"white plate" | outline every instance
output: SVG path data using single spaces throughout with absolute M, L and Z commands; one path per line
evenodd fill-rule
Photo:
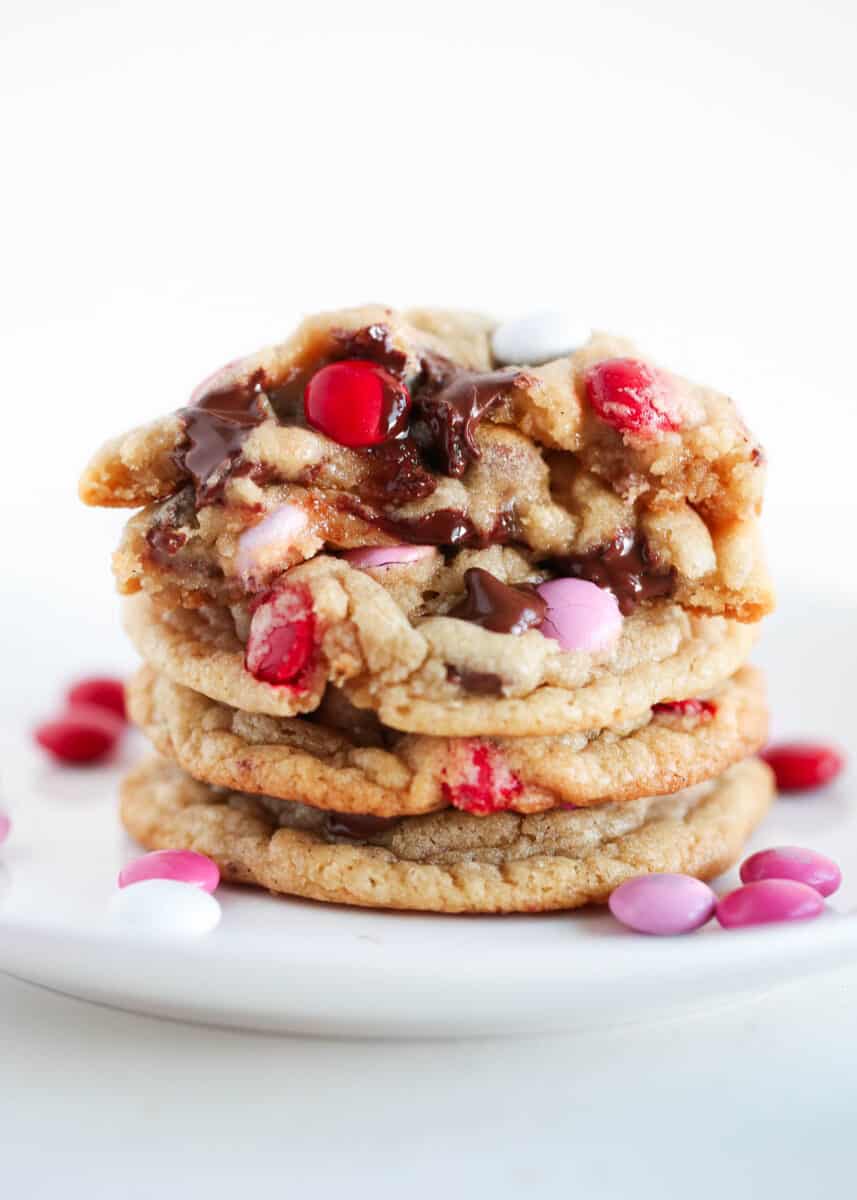
M 123 765 L 79 771 L 51 767 L 14 729 L 4 740 L 4 802 L 14 817 L 14 835 L 0 851 L 0 970 L 81 998 L 158 1015 L 267 1030 L 381 1036 L 472 1035 L 594 1026 L 633 1021 L 720 1002 L 836 965 L 857 953 L 857 807 L 852 802 L 848 775 L 824 793 L 781 800 L 752 843 L 754 847 L 794 842 L 833 854 L 844 868 L 845 884 L 820 921 L 729 933 L 714 925 L 683 939 L 651 939 L 624 932 L 605 912 L 509 917 L 438 917 L 368 912 L 273 898 L 259 892 L 222 888 L 223 922 L 214 933 L 194 941 L 135 940 L 110 928 L 105 914 L 118 869 L 136 851 L 118 827 L 114 812 L 117 782 L 126 763 L 143 751 L 141 742 L 128 746 Z M 851 682 L 857 674 L 850 603 L 833 610 L 816 597 L 793 594 L 768 626 L 758 658 L 769 670 L 777 733 L 828 736 L 854 752 Z

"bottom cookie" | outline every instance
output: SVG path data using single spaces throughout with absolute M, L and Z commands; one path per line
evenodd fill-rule
M 259 885 L 273 892 L 364 907 L 456 913 L 539 911 L 570 908 L 606 900 L 616 886 L 636 875 L 670 870 L 709 879 L 735 863 L 747 838 L 768 810 L 774 789 L 771 771 L 756 758 L 736 765 L 715 780 L 669 796 L 528 815 L 501 813 L 482 818 L 452 809 L 417 817 L 384 819 L 329 813 L 289 801 L 255 797 L 201 784 L 164 759 L 152 759 L 133 769 L 122 785 L 121 816 L 127 831 L 147 849 L 193 849 L 216 860 L 225 881 Z

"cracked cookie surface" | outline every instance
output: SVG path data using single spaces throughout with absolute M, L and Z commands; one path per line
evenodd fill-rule
M 467 739 L 404 735 L 383 727 L 370 713 L 356 711 L 332 688 L 315 720 L 247 714 L 211 700 L 145 668 L 128 685 L 129 713 L 161 753 L 203 782 L 248 793 L 293 800 L 324 809 L 385 817 L 422 814 L 452 805 L 468 812 L 539 812 L 567 804 L 587 806 L 670 793 L 712 777 L 759 749 L 767 733 L 767 714 L 761 674 L 745 667 L 687 715 L 670 706 L 647 711 L 625 727 L 547 738 Z
M 156 758 L 133 769 L 122 785 L 121 816 L 128 833 L 148 849 L 192 849 L 216 860 L 225 881 L 258 885 L 276 893 L 366 907 L 457 913 L 535 911 L 572 908 L 606 900 L 612 890 L 629 877 L 657 871 L 680 872 L 708 880 L 732 865 L 768 807 L 773 793 L 772 773 L 754 758 L 731 768 L 716 780 L 670 797 L 601 805 L 592 809 L 521 816 L 505 813 L 480 818 L 453 810 L 397 820 L 379 832 L 342 836 L 331 814 L 291 802 L 256 798 L 199 784 L 171 763 Z

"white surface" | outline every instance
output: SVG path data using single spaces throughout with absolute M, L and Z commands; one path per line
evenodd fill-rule
M 700 934 L 677 940 L 645 938 L 622 930 L 607 913 L 480 918 L 374 913 L 271 898 L 261 892 L 220 889 L 224 920 L 216 931 L 199 939 L 144 937 L 145 929 L 117 928 L 115 879 L 128 858 L 138 853 L 116 827 L 114 794 L 124 766 L 80 772 L 47 766 L 22 729 L 4 755 L 14 827 L 0 858 L 0 969 L 70 994 L 145 1012 L 269 1030 L 389 1037 L 488 1034 L 602 1027 L 707 1006 L 857 960 L 857 804 L 851 803 L 848 775 L 822 794 L 780 801 L 749 847 L 804 844 L 839 860 L 845 882 L 819 921 L 735 933 L 710 925 Z M 764 646 L 782 728 L 800 729 L 812 721 L 802 692 L 788 688 L 781 669 L 796 644 L 812 645 L 804 629 L 806 609 L 817 608 L 822 633 L 803 668 L 802 687 L 811 697 L 835 692 L 839 675 L 857 677 L 857 650 L 851 638 L 852 613 L 832 608 L 824 597 L 789 591 Z M 850 709 L 842 705 L 825 716 L 824 732 L 857 758 L 857 741 Z M 118 892 L 123 907 L 142 899 L 144 888 L 173 887 L 200 905 L 216 903 L 188 885 L 155 881 Z
M 671 364 L 734 392 L 771 451 L 771 557 L 783 576 L 808 578 L 836 606 L 854 590 L 853 284 L 857 259 L 855 7 L 847 0 L 795 5 L 750 0 L 575 3 L 372 3 L 112 3 L 6 0 L 0 11 L 0 104 L 4 152 L 0 300 L 4 449 L 0 482 L 4 751 L 69 674 L 131 663 L 118 631 L 107 558 L 123 514 L 83 513 L 72 499 L 78 467 L 102 436 L 180 402 L 209 370 L 289 328 L 297 312 L 372 297 L 401 302 L 461 303 L 509 314 L 578 304 L 582 321 L 632 334 Z M 368 1044 L 264 1038 L 148 1021 L 62 999 L 0 977 L 0 1168 L 4 1194 L 76 1197 L 234 1195 L 239 1188 L 325 1196 L 552 1195 L 562 1190 L 600 1197 L 808 1195 L 853 1187 L 857 974 L 853 968 L 734 1008 L 662 1026 L 501 1043 Z M 840 651 L 808 605 L 806 632 L 777 666 L 774 702 L 797 690 L 806 706 L 797 732 L 821 733 L 853 712 L 852 679 L 833 670 L 823 696 L 803 688 L 805 663 Z

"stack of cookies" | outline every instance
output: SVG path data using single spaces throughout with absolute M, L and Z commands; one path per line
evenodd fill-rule
M 287 342 L 226 366 L 199 386 L 186 407 L 105 445 L 85 471 L 80 491 L 87 504 L 135 508 L 114 560 L 127 631 L 146 664 L 129 686 L 129 709 L 159 754 L 131 772 L 122 789 L 122 820 L 145 848 L 191 848 L 215 859 L 225 879 L 324 901 L 446 912 L 539 911 L 605 900 L 623 880 L 647 872 L 678 871 L 709 879 L 732 864 L 772 799 L 771 773 L 753 756 L 766 736 L 763 682 L 746 660 L 773 597 L 757 533 L 764 478 L 764 456 L 728 398 L 657 368 L 626 342 L 607 336 L 547 348 L 535 325 L 499 327 L 470 314 L 368 307 L 308 319 Z

